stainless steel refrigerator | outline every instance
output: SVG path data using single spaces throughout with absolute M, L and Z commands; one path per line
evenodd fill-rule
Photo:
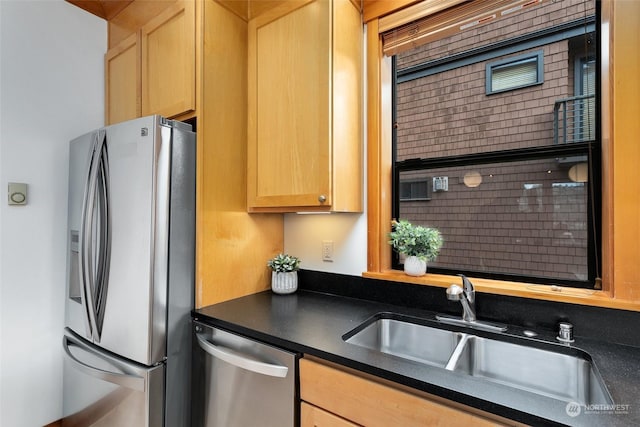
M 70 142 L 66 308 L 63 347 L 65 357 L 64 366 L 63 426 L 186 426 L 190 424 L 190 380 L 191 340 L 190 314 L 194 298 L 195 204 L 196 141 L 190 125 L 156 116 L 149 116 L 102 128 L 79 137 Z

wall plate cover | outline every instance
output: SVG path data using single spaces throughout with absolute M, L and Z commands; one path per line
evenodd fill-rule
M 323 240 L 322 243 L 322 260 L 326 262 L 333 262 L 333 243 L 335 243 L 331 240 Z
M 27 205 L 27 187 L 28 187 L 26 183 L 8 183 L 8 205 Z

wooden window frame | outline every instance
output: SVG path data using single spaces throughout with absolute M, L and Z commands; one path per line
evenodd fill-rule
M 479 292 L 629 310 L 640 311 L 640 246 L 636 244 L 640 236 L 640 169 L 636 165 L 640 157 L 640 146 L 635 142 L 640 131 L 640 123 L 636 120 L 640 113 L 637 97 L 640 92 L 640 81 L 635 77 L 640 71 L 636 41 L 630 34 L 636 34 L 640 25 L 640 3 L 601 0 L 601 36 L 603 41 L 601 79 L 602 119 L 602 290 L 588 290 L 484 279 L 471 279 Z M 392 15 L 407 6 L 407 1 L 365 2 L 364 16 L 366 23 L 367 134 L 367 201 L 368 233 L 367 272 L 363 273 L 364 277 L 390 281 L 444 287 L 459 281 L 457 276 L 430 274 L 420 277 L 412 277 L 391 268 L 391 249 L 387 242 L 387 235 L 390 230 L 391 216 L 392 155 L 391 150 L 391 58 L 383 55 L 379 17 Z

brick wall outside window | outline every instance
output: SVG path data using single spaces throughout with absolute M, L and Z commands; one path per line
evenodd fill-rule
M 587 185 L 572 183 L 568 177 L 568 169 L 578 161 L 564 162 L 552 157 L 548 159 L 402 173 L 401 180 L 438 176 L 449 176 L 449 191 L 433 193 L 430 201 L 401 202 L 399 217 L 417 223 L 438 227 L 443 234 L 445 244 L 438 259 L 430 265 L 448 268 L 575 280 L 587 280 Z M 544 84 L 490 95 L 485 92 L 485 61 L 397 84 L 397 160 L 451 156 L 553 144 L 553 107 L 556 100 L 574 96 L 574 60 L 584 54 L 585 39 L 581 37 L 572 40 L 565 40 L 490 60 L 495 61 L 542 49 L 544 53 Z M 521 14 L 400 54 L 396 58 L 398 69 L 559 24 L 595 14 L 591 0 L 585 12 L 584 0 L 550 1 Z M 479 187 L 469 188 L 463 184 L 464 174 L 472 170 L 481 173 L 483 180 Z

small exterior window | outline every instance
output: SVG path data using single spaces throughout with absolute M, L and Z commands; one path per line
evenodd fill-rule
M 400 181 L 400 201 L 427 201 L 431 199 L 429 192 L 429 179 L 423 180 Z
M 486 94 L 492 94 L 512 90 L 543 83 L 543 50 L 526 54 L 500 61 L 487 64 L 486 69 Z

